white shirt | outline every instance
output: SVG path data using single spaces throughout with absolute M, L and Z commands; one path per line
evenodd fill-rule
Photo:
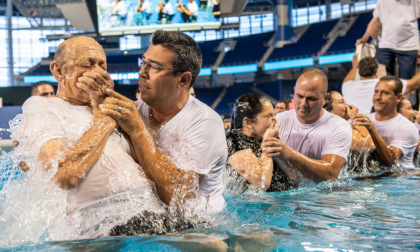
M 366 80 L 350 81 L 345 82 L 342 86 L 342 93 L 345 100 L 349 105 L 354 105 L 358 108 L 360 113 L 367 115 L 371 113 L 373 102 L 372 103 L 375 87 L 379 80 L 380 79 L 364 79 Z M 403 84 L 403 89 L 402 93 L 404 93 L 406 89 L 407 85 L 407 80 L 401 80 Z
M 198 210 L 206 210 L 210 212 L 217 212 L 223 210 L 225 203 L 222 193 L 222 176 L 227 158 L 227 146 L 222 119 L 216 112 L 194 97 L 190 96 L 188 101 L 179 113 L 175 115 L 172 119 L 162 126 L 158 131 L 150 130 L 149 113 L 149 107 L 144 101 L 140 101 L 138 108 L 141 115 L 146 125 L 152 134 L 158 147 L 175 163 L 178 168 L 186 170 L 192 170 L 197 173 L 206 175 L 205 179 L 200 185 L 197 194 L 197 198 L 201 201 L 197 204 Z
M 352 132 L 350 124 L 348 122 L 341 118 L 324 110 L 322 117 L 316 122 L 312 124 L 302 124 L 298 119 L 295 110 L 290 110 L 276 115 L 279 126 L 279 138 L 288 145 L 288 146 L 310 158 L 320 160 L 323 155 L 332 154 L 337 155 L 347 160 L 347 157 L 350 150 L 352 138 Z
M 173 7 L 171 3 L 172 2 L 167 2 L 169 3 L 166 3 L 163 10 L 161 11 L 164 13 L 170 15 L 174 15 L 175 13 L 173 9 Z
M 398 161 L 405 169 L 409 168 L 413 169 L 415 168 L 413 163 L 414 153 L 416 149 L 419 139 L 419 133 L 415 125 L 410 121 L 406 118 L 400 114 L 393 118 L 385 121 L 377 121 L 375 118 L 375 113 L 369 114 L 369 116 L 374 126 L 382 138 L 388 146 L 392 146 L 396 147 L 401 150 L 403 154 L 403 158 Z
M 379 18 L 382 25 L 382 35 L 379 44 L 379 48 L 388 48 L 400 51 L 404 51 L 417 50 L 419 46 L 419 33 L 417 20 L 420 16 L 420 4 L 419 0 L 378 0 L 377 5 L 373 13 L 373 16 Z
M 67 191 L 67 215 L 78 225 L 82 225 L 84 237 L 94 237 L 100 235 L 106 235 L 108 230 L 120 219 L 127 219 L 147 209 L 154 211 L 161 210 L 162 203 L 158 198 L 141 168 L 133 159 L 130 154 L 130 147 L 123 135 L 114 130 L 108 138 L 102 155 L 75 188 Z M 23 121 L 18 127 L 18 132 L 12 137 L 20 142 L 19 147 L 24 154 L 28 149 L 29 153 L 25 160 L 31 162 L 31 169 L 43 169 L 33 164 L 33 160 L 37 160 L 40 149 L 47 141 L 54 139 L 63 139 L 70 149 L 93 125 L 93 115 L 90 108 L 86 106 L 76 106 L 56 97 L 48 98 L 33 96 L 23 104 Z M 101 230 L 93 231 L 94 226 L 105 220 L 108 225 Z M 119 209 L 118 214 L 111 209 Z M 111 198 L 113 202 L 110 205 Z
M 197 17 L 199 14 L 198 6 L 196 2 L 195 1 L 195 0 L 192 3 L 188 2 L 187 5 L 188 12 L 189 11 L 193 13 L 194 14 L 192 15 Z
M 417 119 L 414 123 L 417 128 L 419 131 L 420 133 L 420 125 L 417 121 Z
M 146 0 L 146 2 L 145 0 L 141 6 L 142 11 L 143 9 L 143 12 L 148 14 L 152 13 L 152 11 L 151 7 L 150 2 Z
M 121 1 L 117 3 L 112 10 L 114 14 L 116 14 L 122 17 L 125 17 L 127 14 L 127 7 L 125 2 L 123 1 Z

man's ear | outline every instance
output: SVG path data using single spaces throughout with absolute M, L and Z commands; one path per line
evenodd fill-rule
M 330 94 L 331 93 L 327 92 L 324 97 L 326 101 L 327 100 L 330 98 Z
M 180 81 L 179 83 L 180 87 L 185 88 L 187 88 L 189 90 L 191 84 L 192 78 L 192 73 L 190 72 L 183 72 L 180 76 Z
M 50 70 L 53 75 L 59 84 L 63 83 L 65 78 L 65 77 L 62 70 L 62 66 L 55 60 L 50 63 Z
M 403 97 L 402 93 L 399 93 L 397 96 L 397 103 L 400 103 Z
M 324 96 L 324 106 L 329 98 L 330 100 L 330 96 L 331 96 L 329 92 L 327 92 Z

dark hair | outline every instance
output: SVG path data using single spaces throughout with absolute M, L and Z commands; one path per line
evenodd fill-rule
M 393 90 L 395 95 L 401 94 L 402 92 L 403 86 L 402 82 L 399 77 L 393 76 L 385 76 L 379 79 L 381 80 L 378 81 L 392 81 L 394 83 L 394 87 Z
M 358 70 L 359 68 L 359 75 L 362 77 L 371 77 L 376 74 L 378 67 L 378 63 L 376 59 L 372 57 L 366 57 L 361 60 L 360 59 Z
M 263 111 L 263 106 L 265 102 L 271 102 L 268 98 L 260 94 L 256 93 L 249 93 L 251 94 L 246 94 L 239 97 L 236 101 L 233 107 L 232 116 L 231 120 L 232 124 L 231 129 L 239 129 L 243 127 L 243 119 L 246 117 L 252 120 L 254 120 L 258 114 Z
M 174 52 L 175 56 L 172 61 L 173 68 L 178 69 L 184 71 L 188 71 L 192 73 L 192 78 L 191 82 L 190 87 L 192 87 L 196 80 L 200 71 L 202 64 L 202 54 L 199 47 L 195 41 L 189 36 L 181 32 L 177 31 L 167 31 L 157 30 L 152 35 L 151 41 L 153 45 L 160 45 Z
M 37 91 L 38 87 L 42 86 L 43 85 L 49 85 L 53 87 L 52 83 L 50 82 L 44 81 L 40 81 L 38 82 L 33 84 L 32 87 L 31 91 L 31 95 L 34 95 Z
M 402 109 L 403 103 L 404 101 L 408 101 L 408 99 L 404 98 L 400 99 L 402 100 L 397 104 L 397 112 L 400 113 L 401 111 L 401 107 Z
M 289 109 L 289 103 L 285 100 L 277 100 L 276 102 L 276 106 L 278 103 L 284 103 L 286 107 L 286 109 Z
M 332 102 L 333 104 L 333 97 L 332 99 L 333 94 L 337 93 L 339 92 L 334 91 L 330 91 L 330 95 L 329 96 L 327 100 L 326 98 L 326 102 L 324 106 L 322 107 L 329 112 L 331 112 L 333 108 Z

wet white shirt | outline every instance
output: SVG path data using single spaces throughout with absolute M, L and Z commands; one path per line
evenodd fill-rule
M 393 146 L 399 148 L 402 152 L 404 156 L 399 162 L 403 168 L 407 169 L 414 169 L 415 167 L 413 163 L 414 153 L 416 149 L 419 139 L 419 133 L 416 126 L 410 121 L 406 118 L 400 114 L 393 118 L 385 121 L 377 121 L 375 118 L 375 112 L 369 115 L 372 122 L 376 129 L 379 133 L 381 137 L 385 142 L 389 146 Z
M 279 127 L 279 138 L 288 145 L 288 146 L 310 158 L 320 160 L 323 155 L 332 154 L 337 155 L 347 160 L 347 157 L 350 150 L 352 138 L 352 132 L 350 124 L 348 122 L 341 118 L 324 110 L 324 113 L 318 121 L 312 124 L 302 124 L 298 119 L 295 110 L 290 110 L 276 115 L 276 116 Z
M 225 203 L 222 193 L 222 176 L 225 166 L 227 158 L 227 146 L 222 119 L 215 111 L 197 99 L 190 95 L 187 102 L 180 112 L 157 131 L 150 130 L 149 114 L 150 112 L 149 107 L 144 101 L 140 101 L 138 108 L 141 115 L 146 125 L 151 132 L 158 147 L 175 163 L 178 168 L 186 170 L 192 170 L 197 173 L 206 175 L 205 179 L 200 185 L 197 194 L 198 201 L 197 206 L 199 211 L 217 212 L 223 210 Z
M 380 79 L 364 79 L 366 80 L 350 81 L 346 81 L 342 86 L 342 93 L 345 100 L 349 105 L 354 105 L 358 108 L 360 113 L 367 115 L 371 113 L 373 102 L 372 103 L 375 87 L 379 80 Z M 407 87 L 407 80 L 400 79 L 403 84 L 403 88 L 402 93 L 404 93 Z
M 193 16 L 197 17 L 199 14 L 199 9 L 197 3 L 196 4 L 195 0 L 192 3 L 188 2 L 187 5 L 188 12 L 189 11 L 193 13 Z
M 419 0 L 378 0 L 377 5 L 373 13 L 373 16 L 379 18 L 382 25 L 382 35 L 379 44 L 379 48 L 388 48 L 400 51 L 418 50 L 419 44 L 419 33 L 417 19 L 420 18 L 420 4 Z
M 117 208 L 120 215 L 127 209 L 128 218 L 146 209 L 157 210 L 161 203 L 139 165 L 131 157 L 129 144 L 121 133 L 114 130 L 108 138 L 103 152 L 100 158 L 76 187 L 67 192 L 67 215 L 74 219 L 78 219 L 81 223 L 95 219 L 96 223 L 107 217 L 110 222 L 112 210 L 100 216 L 95 216 L 101 211 L 101 207 L 108 207 L 108 203 L 100 204 L 100 202 L 107 201 L 117 195 L 121 195 L 117 200 L 113 200 L 116 205 L 109 205 L 110 210 Z M 26 160 L 37 160 L 40 149 L 47 141 L 54 139 L 63 139 L 70 148 L 93 126 L 93 114 L 88 106 L 76 106 L 58 98 L 46 98 L 34 95 L 23 104 L 23 121 L 19 126 L 18 131 L 13 137 L 20 142 L 19 146 L 20 150 L 30 150 Z M 133 197 L 143 202 L 141 203 L 130 202 L 123 207 L 120 203 L 128 201 Z M 95 209 L 90 214 L 88 208 L 96 204 L 102 206 Z M 86 225 L 87 229 L 92 226 Z M 146 201 L 152 202 L 150 205 Z

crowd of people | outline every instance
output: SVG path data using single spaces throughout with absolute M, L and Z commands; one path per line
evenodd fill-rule
M 67 213 L 70 223 L 79 227 L 82 237 L 97 237 L 115 235 L 161 234 L 191 228 L 207 221 L 199 216 L 221 212 L 226 204 L 222 193 L 224 188 L 238 194 L 247 191 L 281 191 L 293 189 L 305 184 L 337 179 L 344 168 L 349 172 L 379 174 L 385 171 L 415 170 L 414 157 L 419 145 L 419 112 L 412 111 L 410 102 L 402 96 L 420 87 L 420 75 L 405 76 L 403 80 L 392 75 L 378 76 L 378 61 L 368 56 L 359 62 L 356 54 L 353 60 L 353 67 L 345 78 L 342 87 L 344 97 L 338 92 L 329 92 L 327 75 L 321 69 L 311 68 L 301 73 L 295 84 L 293 98 L 293 109 L 289 110 L 288 101 L 279 101 L 274 106 L 265 95 L 253 93 L 240 96 L 234 104 L 230 130 L 226 135 L 223 122 L 217 113 L 195 97 L 193 87 L 201 68 L 202 56 L 197 43 L 186 34 L 175 31 L 157 31 L 152 34 L 151 44 L 140 60 L 138 96 L 136 103 L 113 90 L 114 84 L 108 72 L 104 50 L 94 39 L 82 36 L 69 39 L 59 45 L 50 66 L 51 71 L 58 83 L 57 96 L 46 99 L 55 92 L 48 83 L 34 86 L 33 95 L 23 105 L 23 120 L 13 136 L 24 156 L 26 171 L 55 170 L 53 181 L 62 189 L 67 191 Z M 133 214 L 125 219 L 118 215 L 97 215 L 111 204 L 115 209 L 127 209 Z M 366 154 L 376 165 L 366 167 L 353 157 Z M 360 81 L 355 79 L 357 70 L 361 77 Z
M 198 5 L 196 0 L 186 0 L 182 1 L 180 0 L 176 1 L 172 0 L 161 0 L 157 1 L 158 4 L 149 0 L 139 0 L 135 8 L 130 7 L 130 2 L 126 0 L 115 0 L 112 6 L 112 15 L 118 19 L 119 25 L 127 26 L 127 20 L 130 13 L 133 13 L 134 20 L 137 25 L 164 24 L 172 24 L 175 15 L 179 14 L 180 18 L 179 23 L 193 23 L 197 22 L 198 17 L 204 15 L 199 13 L 200 7 L 206 14 L 208 9 L 211 10 L 210 17 L 217 20 L 220 18 L 220 0 L 210 0 L 204 7 L 202 4 Z M 202 17 L 210 20 L 207 21 L 213 21 L 206 17 Z

